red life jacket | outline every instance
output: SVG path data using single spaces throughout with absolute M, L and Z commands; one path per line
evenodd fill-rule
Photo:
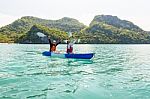
M 70 46 L 69 49 L 67 46 L 67 53 L 72 53 L 73 51 L 73 47 Z

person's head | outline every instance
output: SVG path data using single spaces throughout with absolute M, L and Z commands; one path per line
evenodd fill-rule
M 67 40 L 67 44 L 71 43 L 69 42 L 71 41 Z

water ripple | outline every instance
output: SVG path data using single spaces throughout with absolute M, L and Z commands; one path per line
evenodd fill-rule
M 0 53 L 0 90 L 1 90 L 0 94 L 0 98 L 5 99 L 34 99 L 79 99 L 77 98 L 84 99 L 121 99 L 125 96 L 126 99 L 149 99 L 150 97 L 150 53 L 150 49 L 149 45 L 82 45 L 82 44 L 74 46 L 76 52 L 96 52 L 95 57 L 91 60 L 67 59 L 54 58 L 46 57 L 42 56 L 42 52 L 49 49 L 49 45 L 27 45 L 11 44 L 13 45 L 5 44 L 1 44 L 0 50 L 4 53 Z M 58 49 L 65 51 L 66 45 L 60 45 Z

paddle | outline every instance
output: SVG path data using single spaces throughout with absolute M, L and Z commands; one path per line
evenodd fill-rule
M 80 39 L 78 39 L 77 42 L 80 43 Z
M 75 39 L 71 42 L 75 43 L 75 42 L 79 43 L 80 41 L 80 39 Z M 72 32 L 68 32 L 69 39 L 71 37 L 73 37 L 73 36 Z M 67 42 L 67 41 L 68 40 L 64 41 Z
M 36 34 L 40 37 L 46 37 L 48 35 L 43 34 L 45 33 L 37 32 Z
M 72 37 L 72 32 L 68 32 L 68 36 L 71 37 Z
M 48 36 L 43 33 L 39 32 L 35 33 L 38 34 L 36 35 L 42 38 L 45 37 L 49 38 L 48 37 Z M 67 44 L 67 40 L 63 40 L 65 44 L 66 42 Z M 68 35 L 69 35 L 69 34 L 68 33 Z M 70 33 L 70 35 L 71 35 L 71 34 Z
M 67 44 L 67 40 L 63 40 L 65 44 L 66 42 Z
M 36 32 L 37 36 L 41 37 L 41 38 L 45 37 L 49 37 L 48 36 L 41 32 L 37 32 L 37 34 Z M 68 36 L 71 37 L 72 37 L 72 32 L 68 32 Z M 77 43 L 81 42 L 80 41 L 80 39 L 77 39 Z M 67 43 L 67 40 L 62 40 L 66 43 Z

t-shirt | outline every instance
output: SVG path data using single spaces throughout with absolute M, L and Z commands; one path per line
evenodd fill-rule
M 74 40 L 70 40 L 72 41 L 67 45 L 67 49 L 70 49 L 72 47 L 73 49 L 73 45 L 76 41 L 75 38 Z

